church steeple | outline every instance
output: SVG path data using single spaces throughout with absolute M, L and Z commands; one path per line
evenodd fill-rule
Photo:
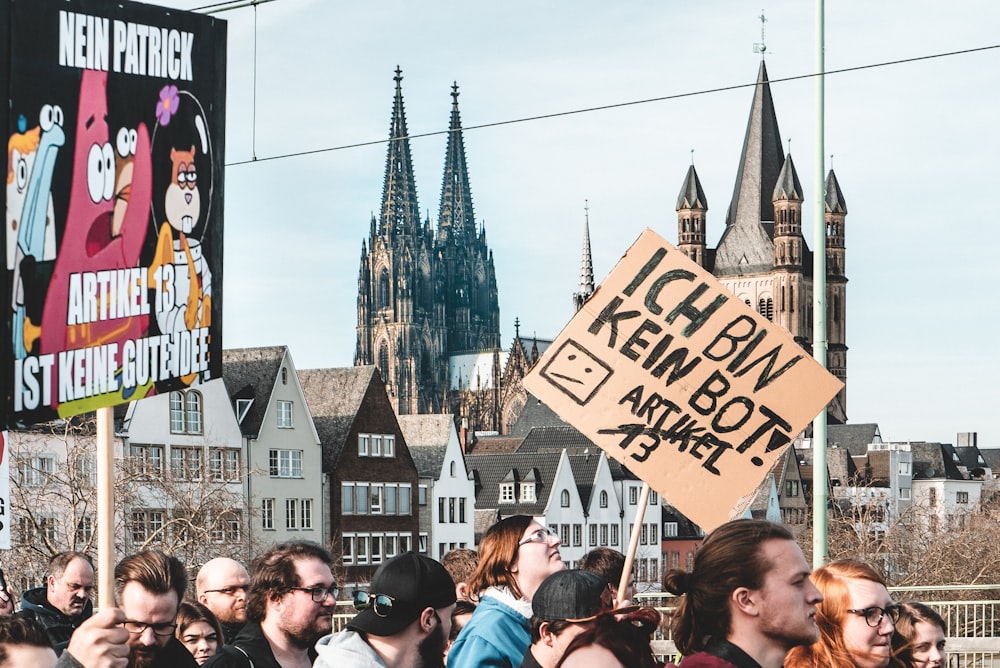
M 440 207 L 438 237 L 440 241 L 460 245 L 476 239 L 477 233 L 466 160 L 458 102 L 459 93 L 457 83 L 453 83 L 451 95 L 453 99 L 450 120 Z
M 802 267 L 804 260 L 804 241 L 801 228 L 802 190 L 792 158 L 790 153 L 785 160 L 773 191 L 773 202 L 775 219 L 774 234 L 774 265 L 781 268 Z
M 679 250 L 701 266 L 705 267 L 706 238 L 705 229 L 708 206 L 707 200 L 695 168 L 692 162 L 689 169 L 677 199 L 676 208 L 678 215 L 678 238 Z
M 733 195 L 726 219 L 726 229 L 720 242 L 716 256 L 715 271 L 721 275 L 743 274 L 769 270 L 773 260 L 773 248 L 768 230 L 769 225 L 774 219 L 772 196 L 784 159 L 784 155 L 765 64 L 761 61 Z
M 594 279 L 589 228 L 589 207 L 585 200 L 585 221 L 581 262 L 579 291 L 573 295 L 575 310 L 579 311 L 588 298 L 594 293 Z
M 394 79 L 396 83 L 384 182 L 379 230 L 380 234 L 391 236 L 401 234 L 414 235 L 418 232 L 420 222 L 416 188 L 412 164 L 401 86 L 402 77 L 401 70 L 397 65 Z

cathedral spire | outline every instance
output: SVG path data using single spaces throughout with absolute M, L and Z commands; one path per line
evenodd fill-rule
M 451 113 L 441 196 L 438 238 L 443 241 L 450 241 L 458 246 L 476 240 L 477 232 L 466 160 L 458 102 L 459 93 L 457 83 L 453 83 L 451 95 L 453 99 Z
M 769 229 L 774 220 L 773 193 L 781 169 L 784 163 L 784 155 L 765 64 L 761 61 L 733 194 L 726 220 L 726 228 L 717 250 L 715 268 L 717 275 L 743 274 L 770 270 L 773 260 L 773 247 Z
M 581 262 L 579 291 L 573 295 L 575 310 L 579 311 L 588 298 L 594 293 L 594 279 L 589 228 L 589 207 L 585 199 L 585 221 Z
M 401 234 L 415 235 L 419 226 L 419 210 L 401 87 L 402 75 L 398 65 L 395 71 L 395 92 L 385 173 L 379 230 L 380 234 L 393 235 Z

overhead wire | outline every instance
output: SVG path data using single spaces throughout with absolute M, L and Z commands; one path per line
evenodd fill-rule
M 756 82 L 711 88 L 643 99 L 575 109 L 465 126 L 459 130 L 466 132 L 507 125 L 537 121 L 607 110 L 738 90 L 758 86 Z M 1000 48 L 1000 44 L 991 45 L 960 50 L 830 70 L 823 73 L 812 73 L 796 75 L 769 80 L 768 84 L 775 84 L 891 66 L 986 51 Z M 406 135 L 402 137 L 358 142 L 354 143 L 287 153 L 264 157 L 254 155 L 251 159 L 226 163 L 226 167 L 236 166 L 371 146 L 397 141 L 416 139 L 447 134 L 453 130 L 446 129 Z

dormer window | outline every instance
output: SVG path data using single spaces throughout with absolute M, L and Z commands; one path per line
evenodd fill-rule
M 501 483 L 499 486 L 499 499 L 500 503 L 512 503 L 515 501 L 514 492 L 514 483 Z
M 237 399 L 236 401 L 237 419 L 238 423 L 242 423 L 254 401 L 251 399 Z
M 520 487 L 520 502 L 525 503 L 536 503 L 536 496 L 535 483 L 531 482 L 523 482 Z

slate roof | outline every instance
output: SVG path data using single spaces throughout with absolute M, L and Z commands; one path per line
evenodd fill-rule
M 510 431 L 511 436 L 526 436 L 531 429 L 535 427 L 560 425 L 561 426 L 568 425 L 555 412 L 535 396 L 529 393 L 524 406 L 518 418 Z
M 708 203 L 699 178 L 693 164 L 689 168 L 676 202 L 676 210 L 687 209 L 708 209 Z
M 576 455 L 597 454 L 602 449 L 571 425 L 565 426 L 550 426 L 533 428 L 524 439 L 518 449 L 518 453 L 536 453 L 560 452 L 565 449 L 569 455 Z M 608 461 L 613 479 L 639 479 L 615 458 L 609 457 Z
M 956 480 L 965 479 L 950 456 L 954 451 L 953 445 L 928 442 L 916 442 L 911 444 L 911 450 L 913 457 L 913 480 L 921 480 L 943 478 Z
M 600 453 L 591 452 L 587 454 L 570 455 L 569 460 L 578 491 L 584 508 L 589 508 L 591 495 L 593 491 L 598 465 L 600 461 Z
M 964 447 L 956 446 L 955 449 L 964 466 L 970 471 L 979 468 L 991 468 L 983 454 L 977 446 L 968 446 Z
M 692 538 L 702 538 L 704 535 L 700 528 L 682 513 L 669 504 L 663 502 L 661 512 L 662 522 L 676 522 L 678 526 L 676 536 L 663 536 L 663 540 L 668 541 L 689 540 Z
M 251 399 L 252 403 L 240 426 L 242 434 L 254 437 L 258 434 L 274 387 L 282 361 L 288 350 L 286 346 L 235 349 L 223 350 L 223 379 L 228 393 L 235 406 L 236 399 Z
M 980 453 L 983 457 L 990 469 L 996 473 L 1000 473 L 999 468 L 1000 470 L 1000 449 L 986 448 L 979 448 Z
M 302 370 L 298 372 L 299 381 L 323 447 L 325 471 L 332 471 L 335 467 L 352 425 L 370 385 L 375 378 L 376 366 L 359 366 L 338 368 Z
M 482 454 L 511 453 L 517 450 L 521 443 L 522 437 L 485 436 L 487 437 L 477 437 L 468 454 Z
M 535 515 L 543 514 L 552 490 L 552 484 L 558 467 L 561 452 L 541 452 L 519 453 L 509 454 L 467 455 L 467 467 L 474 472 L 476 487 L 476 510 L 497 509 L 504 516 L 520 514 Z M 516 483 L 534 476 L 536 499 L 535 503 L 521 503 L 519 490 L 515 487 L 515 503 L 499 503 L 499 483 L 512 474 Z
M 416 414 L 414 415 L 398 415 L 397 419 L 404 438 L 420 477 L 438 479 L 441 474 L 451 432 L 454 427 L 452 416 L 445 414 Z
M 848 213 L 847 209 L 846 202 L 833 169 L 828 172 L 825 189 L 826 193 L 825 203 L 827 212 L 834 213 L 838 213 L 846 215 Z
M 861 423 L 859 424 L 835 425 L 828 425 L 827 432 L 827 439 L 830 446 L 845 448 L 853 455 L 862 455 L 868 453 L 868 445 L 873 442 L 881 442 L 880 432 L 877 423 Z

